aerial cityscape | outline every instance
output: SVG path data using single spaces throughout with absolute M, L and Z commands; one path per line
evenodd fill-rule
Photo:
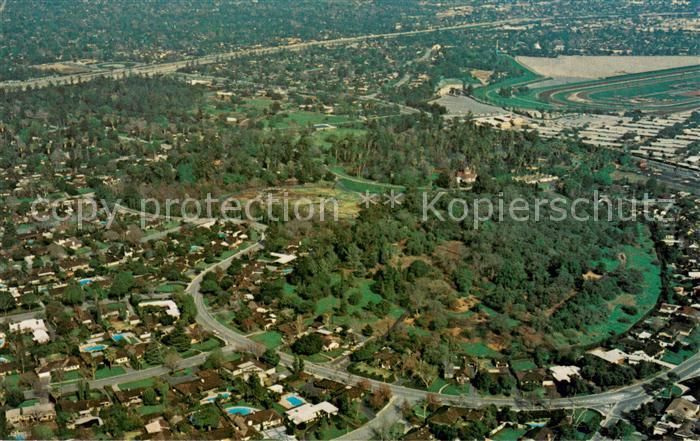
M 700 440 L 700 5 L 693 0 L 0 0 L 0 440 L 478 440 L 511 441 Z

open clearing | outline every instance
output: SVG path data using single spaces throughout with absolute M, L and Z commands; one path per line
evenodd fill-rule
M 700 64 L 700 60 L 695 56 L 561 56 L 556 58 L 534 57 L 527 57 L 523 56 L 515 58 L 519 63 L 531 70 L 541 75 L 554 78 L 561 77 L 577 77 L 594 79 L 636 73 L 640 73 L 695 65 Z
M 454 96 L 446 95 L 430 103 L 436 103 L 446 108 L 449 116 L 466 116 L 469 112 L 476 116 L 499 114 L 506 113 L 506 111 L 502 108 L 483 103 L 466 96 Z

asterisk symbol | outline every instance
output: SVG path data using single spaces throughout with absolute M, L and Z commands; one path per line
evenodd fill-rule
M 395 192 L 393 188 L 388 195 L 386 193 L 384 196 L 386 200 L 385 200 L 384 204 L 388 204 L 391 208 L 395 208 L 396 205 L 401 205 L 404 194 L 399 192 L 399 193 Z
M 361 202 L 360 200 L 360 205 L 364 205 L 365 208 L 369 208 L 370 205 L 373 205 L 377 203 L 377 195 L 370 192 L 366 190 L 364 194 L 360 194 Z

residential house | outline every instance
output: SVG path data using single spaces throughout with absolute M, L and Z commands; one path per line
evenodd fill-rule
M 56 419 L 56 412 L 54 407 L 54 403 L 37 403 L 33 405 L 21 408 L 14 409 L 10 409 L 5 412 L 6 421 L 11 425 L 25 424 L 32 424 L 53 421 Z
M 123 391 L 119 390 L 114 392 L 114 395 L 119 403 L 126 407 L 130 407 L 136 405 L 142 405 L 142 400 L 141 396 L 145 389 L 146 388 L 137 388 L 135 389 L 127 390 Z
M 257 375 L 260 380 L 261 384 L 265 384 L 266 380 L 276 373 L 275 368 L 259 361 L 253 359 L 249 360 L 244 359 L 229 363 L 223 368 L 235 377 L 242 377 L 246 382 L 251 375 Z
M 262 431 L 283 425 L 283 417 L 273 409 L 267 409 L 249 414 L 243 417 L 246 425 L 252 427 L 258 431 Z
M 28 333 L 32 333 L 34 341 L 39 344 L 48 343 L 50 339 L 46 325 L 43 319 L 27 319 L 19 322 L 11 323 L 9 327 L 10 332 Z
M 523 371 L 515 372 L 515 375 L 521 388 L 525 390 L 532 390 L 541 387 L 552 386 L 553 384 L 551 380 L 549 380 L 546 371 L 542 368 L 536 368 Z
M 527 432 L 521 439 L 523 441 L 553 441 L 556 437 L 554 433 L 550 428 L 546 427 L 537 427 L 539 428 L 534 428 Z
M 693 419 L 697 416 L 700 409 L 700 405 L 697 403 L 685 397 L 680 397 L 675 399 L 670 403 L 665 412 L 667 414 L 673 415 L 679 418 L 684 419 Z
M 302 424 L 307 424 L 315 421 L 323 416 L 332 415 L 336 415 L 339 409 L 327 401 L 323 401 L 323 402 L 316 404 L 307 403 L 289 410 L 284 413 L 294 425 L 298 426 Z
M 419 428 L 415 428 L 406 433 L 402 439 L 405 441 L 433 441 L 437 439 L 435 438 L 427 427 L 421 427 Z

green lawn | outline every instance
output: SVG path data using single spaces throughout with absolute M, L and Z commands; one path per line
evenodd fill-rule
M 354 121 L 346 115 L 328 115 L 320 112 L 304 111 L 293 111 L 291 112 L 284 112 L 268 119 L 269 127 L 279 129 L 285 129 L 297 127 L 304 127 L 317 124 L 342 124 Z
M 196 350 L 202 352 L 208 352 L 213 350 L 221 346 L 221 342 L 215 338 L 211 338 L 206 341 L 191 345 L 191 349 Z
M 649 311 L 655 306 L 661 291 L 660 267 L 655 263 L 656 255 L 648 229 L 640 227 L 639 246 L 626 245 L 616 249 L 614 253 L 623 252 L 627 258 L 627 267 L 639 270 L 643 275 L 643 288 L 641 294 L 635 296 L 628 294 L 623 294 L 606 303 L 610 312 L 607 321 L 587 326 L 585 333 L 576 333 L 574 337 L 567 338 L 560 333 L 552 334 L 553 339 L 562 346 L 579 345 L 584 346 L 594 344 L 609 337 L 612 333 L 618 335 L 627 331 Z M 606 259 L 601 261 L 609 272 L 615 270 L 619 264 L 618 259 Z M 638 312 L 634 315 L 628 315 L 622 309 L 625 303 L 633 302 Z
M 469 383 L 462 385 L 452 384 L 448 385 L 443 391 L 442 394 L 454 395 L 458 395 L 469 394 L 471 386 Z
M 394 377 L 393 373 L 385 369 L 372 367 L 363 362 L 353 364 L 353 371 L 361 375 L 373 377 L 380 377 L 387 381 L 392 380 Z
M 338 184 L 343 190 L 362 193 L 366 192 L 373 193 L 383 193 L 392 189 L 399 191 L 403 191 L 406 189 L 402 186 L 382 183 L 366 179 L 350 176 L 340 167 L 334 167 L 329 170 L 336 176 Z
M 102 379 L 111 377 L 125 374 L 126 372 L 123 367 L 118 366 L 111 368 L 102 368 L 96 371 L 95 375 L 95 379 Z
M 28 399 L 30 400 L 26 400 L 19 404 L 19 408 L 29 407 L 39 403 L 39 400 L 37 399 Z
M 355 288 L 349 289 L 349 294 L 359 291 L 361 298 L 360 302 L 356 305 L 349 305 L 348 311 L 351 313 L 362 310 L 368 306 L 370 302 L 373 303 L 381 303 L 382 297 L 371 290 L 371 285 L 372 281 L 368 280 L 364 280 Z
M 517 360 L 513 360 L 511 363 L 511 368 L 516 372 L 524 371 L 537 368 L 537 366 L 532 360 L 524 359 Z
M 157 292 L 162 293 L 172 293 L 184 291 L 184 287 L 180 285 L 168 283 L 166 283 L 161 285 L 157 288 Z
M 317 131 L 313 133 L 312 138 L 314 144 L 324 149 L 330 148 L 335 140 L 338 140 L 349 136 L 358 137 L 364 136 L 367 132 L 365 129 L 345 128 L 340 127 L 336 129 L 328 131 Z
M 252 340 L 262 344 L 269 348 L 273 349 L 276 348 L 282 344 L 282 335 L 279 333 L 274 331 L 271 331 L 255 335 L 251 337 Z
M 76 381 L 83 378 L 82 374 L 81 374 L 80 370 L 75 370 L 77 371 L 64 372 L 63 376 L 60 380 L 56 378 L 52 375 L 52 382 L 65 382 Z
M 524 435 L 527 431 L 524 429 L 519 429 L 507 427 L 499 431 L 493 436 L 490 438 L 496 441 L 515 441 Z
M 327 426 L 322 426 L 322 431 L 321 429 L 320 434 L 319 440 L 330 440 L 335 439 L 348 433 L 356 429 L 349 425 L 342 429 L 332 423 Z
M 146 378 L 146 379 L 130 382 L 119 384 L 118 386 L 120 390 L 126 390 L 151 387 L 155 384 L 155 378 Z
M 18 374 L 14 374 L 10 375 L 6 375 L 4 380 L 8 385 L 16 387 L 19 385 L 20 375 Z
M 471 343 L 467 342 L 460 345 L 465 354 L 473 357 L 486 358 L 497 358 L 501 357 L 501 354 L 487 346 L 482 342 L 477 342 Z
M 159 405 L 146 406 L 142 406 L 137 409 L 137 412 L 141 415 L 148 415 L 156 413 L 160 413 L 164 411 L 165 410 L 165 406 L 161 404 L 157 404 Z
M 318 315 L 322 315 L 333 310 L 339 304 L 339 300 L 332 296 L 327 296 L 317 301 L 316 306 L 315 313 L 318 317 Z
M 330 361 L 327 357 L 325 357 L 323 353 L 319 353 L 308 356 L 302 356 L 303 359 L 310 362 L 315 363 L 324 363 Z
M 681 364 L 684 361 L 694 355 L 694 351 L 684 350 L 678 352 L 674 352 L 667 349 L 662 357 L 662 361 L 677 365 Z
M 446 386 L 447 382 L 443 379 L 442 378 L 438 378 L 433 382 L 427 390 L 430 392 L 438 393 L 442 387 Z

